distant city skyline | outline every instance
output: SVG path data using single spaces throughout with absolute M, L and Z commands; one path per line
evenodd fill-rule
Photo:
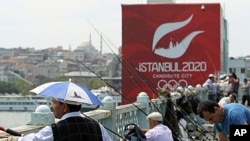
M 73 0 L 69 1 L 53 0 L 54 1 L 46 0 L 41 1 L 19 0 L 13 0 L 11 1 L 0 1 L 0 47 L 9 48 L 15 48 L 20 47 L 24 48 L 29 47 L 38 50 L 53 47 L 61 46 L 65 49 L 76 49 L 82 42 L 89 41 L 90 33 L 92 43 L 98 50 L 100 49 L 101 39 L 100 35 L 101 33 L 104 39 L 102 43 L 103 48 L 102 53 L 111 52 L 118 52 L 118 48 L 122 45 L 121 26 L 121 4 L 146 4 L 146 0 L 104 0 L 106 1 L 98 0 Z M 247 18 L 250 11 L 250 2 L 243 0 L 176 0 L 177 3 L 193 3 L 220 2 L 224 12 L 225 17 L 228 21 L 229 25 L 228 30 L 229 28 L 229 57 L 236 57 L 250 55 L 250 50 L 248 50 L 248 38 L 247 34 L 250 33 L 250 28 L 247 26 L 250 25 L 250 20 Z

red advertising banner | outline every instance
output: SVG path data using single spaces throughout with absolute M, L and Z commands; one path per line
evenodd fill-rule
M 222 67 L 222 33 L 223 25 L 222 14 L 220 4 L 209 4 L 156 4 L 134 5 L 122 5 L 122 89 L 122 93 L 126 98 L 122 100 L 123 104 L 134 102 L 136 100 L 136 96 L 141 92 L 146 92 L 150 98 L 154 98 L 158 97 L 158 89 L 166 89 L 174 92 L 179 85 L 186 87 L 190 85 L 195 86 L 195 85 L 204 83 L 210 73 L 214 74 L 220 72 Z

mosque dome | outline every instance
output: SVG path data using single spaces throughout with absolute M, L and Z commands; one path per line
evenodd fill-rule
M 82 42 L 77 46 L 82 47 L 89 47 L 90 46 L 90 42 L 88 41 L 84 41 Z

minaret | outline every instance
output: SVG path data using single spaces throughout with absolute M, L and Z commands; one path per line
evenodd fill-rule
M 102 41 L 103 39 L 102 34 L 101 32 L 100 39 L 100 54 L 102 54 Z
M 71 51 L 71 44 L 69 44 L 69 51 Z
M 91 34 L 90 32 L 89 39 L 89 47 L 92 47 L 91 42 L 92 42 L 91 39 Z

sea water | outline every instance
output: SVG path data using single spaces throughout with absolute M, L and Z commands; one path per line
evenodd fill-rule
M 2 126 L 6 128 L 10 128 L 17 127 L 25 125 L 30 122 L 31 118 L 31 112 L 13 112 L 15 111 L 7 112 L 2 112 L 1 110 L 0 115 L 0 126 Z

